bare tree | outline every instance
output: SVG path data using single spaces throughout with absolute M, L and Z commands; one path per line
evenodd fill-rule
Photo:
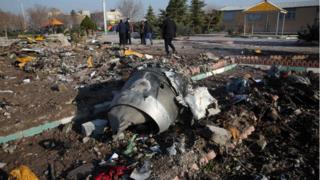
M 3 33 L 4 31 L 4 33 L 7 38 L 8 25 L 9 20 L 8 22 L 8 16 L 7 12 L 5 12 L 1 10 L 0 11 L 0 29 Z
M 48 19 L 48 13 L 49 11 L 47 7 L 39 5 L 35 5 L 33 8 L 29 8 L 27 11 L 28 14 L 30 19 L 29 18 L 29 23 L 31 27 L 31 28 L 35 29 L 39 29 Z
M 124 16 L 128 18 L 137 20 L 142 17 L 143 17 L 144 11 L 143 5 L 140 0 L 120 0 L 118 7 L 120 11 L 123 15 Z
M 63 13 L 59 10 L 61 9 L 54 8 L 51 8 L 47 11 L 50 11 L 48 13 L 51 19 L 52 18 L 56 18 Z
M 10 31 L 22 30 L 23 28 L 23 17 L 21 15 L 17 15 L 9 12 L 7 12 L 0 10 L 0 31 L 4 32 L 5 36 L 7 36 L 7 32 Z

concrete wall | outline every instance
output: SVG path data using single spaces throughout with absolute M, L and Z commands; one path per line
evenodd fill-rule
M 307 24 L 312 24 L 316 21 L 319 22 L 318 14 L 319 12 L 319 7 L 301 7 L 290 9 L 294 11 L 295 11 L 295 17 L 290 19 L 290 15 L 286 15 L 285 21 L 284 32 L 286 34 L 295 34 L 302 29 L 306 28 Z M 251 34 L 253 28 L 253 32 L 256 33 L 274 34 L 276 30 L 277 18 L 277 12 L 271 12 L 267 13 L 260 13 L 253 15 L 247 14 L 246 21 L 246 33 Z M 237 32 L 237 31 L 243 33 L 244 23 L 244 13 L 240 10 L 234 11 L 223 11 L 223 18 L 221 24 L 225 31 L 227 31 L 231 29 Z M 281 34 L 283 20 L 281 16 L 279 22 L 279 34 Z M 234 18 L 225 19 L 224 16 L 229 16 Z M 253 20 L 252 16 L 256 16 L 257 19 Z M 282 14 L 279 15 L 283 16 Z

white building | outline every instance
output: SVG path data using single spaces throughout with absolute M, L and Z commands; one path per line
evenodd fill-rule
M 88 10 L 81 10 L 77 13 L 80 15 L 85 17 L 86 16 L 90 17 L 90 11 Z
M 109 24 L 113 25 L 119 22 L 120 20 L 125 18 L 121 12 L 119 10 L 115 9 L 111 9 L 111 10 L 106 12 L 107 19 L 108 23 L 111 23 Z

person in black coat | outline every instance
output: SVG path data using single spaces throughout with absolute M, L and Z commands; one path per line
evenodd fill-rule
M 169 48 L 170 46 L 174 54 L 175 52 L 176 54 L 176 50 L 173 44 L 172 43 L 173 38 L 176 37 L 176 25 L 174 21 L 167 15 L 166 16 L 166 17 L 164 21 L 163 20 L 162 29 L 162 37 L 164 38 L 165 48 L 167 55 L 169 55 Z
M 125 23 L 127 32 L 126 30 L 126 43 L 130 45 L 131 45 L 131 34 L 133 31 L 133 27 L 131 23 L 130 24 L 130 20 L 128 17 L 126 22 Z
M 121 45 L 125 46 L 126 42 L 126 40 L 127 26 L 123 22 L 121 19 L 117 27 L 117 31 L 119 34 L 120 47 Z
M 151 45 L 153 45 L 152 37 L 153 33 L 152 26 L 147 22 L 149 21 L 145 21 L 144 26 L 144 28 L 145 38 L 150 40 Z M 145 44 L 146 46 L 146 42 L 145 40 Z
M 139 30 L 140 34 L 141 44 L 145 44 L 144 45 L 146 44 L 145 35 L 145 31 L 144 33 L 145 30 L 144 25 L 145 25 L 144 21 L 141 21 L 139 26 Z

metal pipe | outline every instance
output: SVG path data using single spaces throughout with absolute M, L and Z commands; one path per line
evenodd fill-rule
M 23 31 L 27 30 L 26 29 L 26 19 L 24 9 L 23 2 L 22 4 L 21 0 L 19 0 L 20 7 L 23 18 Z
M 243 34 L 245 37 L 246 33 L 246 12 L 244 15 L 244 30 Z
M 284 33 L 285 17 L 286 15 L 284 12 L 283 14 L 283 18 L 282 31 L 282 37 Z
M 251 35 L 253 35 L 254 31 L 254 22 L 252 22 L 252 28 Z

